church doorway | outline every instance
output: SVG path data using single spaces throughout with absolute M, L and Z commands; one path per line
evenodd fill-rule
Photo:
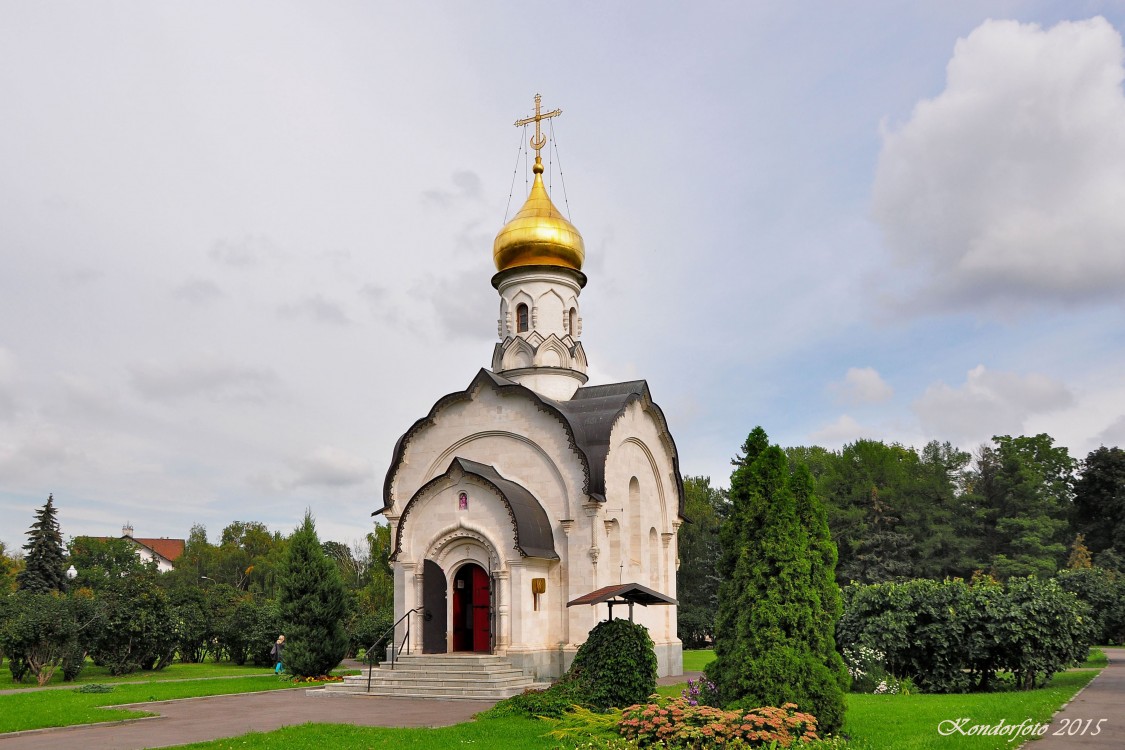
M 488 573 L 481 567 L 473 563 L 468 563 L 460 568 L 456 573 L 453 584 L 453 651 L 491 652 L 491 596 Z

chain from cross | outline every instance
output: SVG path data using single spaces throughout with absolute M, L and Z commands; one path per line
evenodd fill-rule
M 535 114 L 531 117 L 518 120 L 514 123 L 517 128 L 535 122 L 535 135 L 531 138 L 530 143 L 531 147 L 536 150 L 536 155 L 538 161 L 540 157 L 540 151 L 547 141 L 546 137 L 541 132 L 539 123 L 543 120 L 553 118 L 561 115 L 561 109 L 557 109 L 546 113 L 541 113 L 541 95 L 537 93 L 535 96 Z

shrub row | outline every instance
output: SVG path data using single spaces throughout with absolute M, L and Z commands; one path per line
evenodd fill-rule
M 1059 583 L 1066 590 L 1073 593 L 1090 607 L 1094 643 L 1106 645 L 1120 645 L 1125 643 L 1125 577 L 1112 570 L 1095 567 L 1061 571 L 1058 576 Z
M 865 649 L 882 654 L 886 671 L 898 678 L 908 678 L 924 692 L 949 693 L 996 689 L 1001 684 L 998 675 L 1006 673 L 1016 689 L 1031 689 L 1044 684 L 1052 675 L 1085 658 L 1094 632 L 1088 606 L 1053 579 L 1013 578 L 1003 585 L 986 576 L 968 583 L 960 579 L 941 581 L 921 579 L 906 582 L 848 586 L 844 591 L 845 612 L 837 627 L 837 642 L 843 651 Z

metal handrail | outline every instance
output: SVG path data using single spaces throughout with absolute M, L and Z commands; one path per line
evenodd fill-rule
M 375 651 L 377 646 L 384 641 L 388 635 L 392 635 L 391 669 L 393 670 L 398 652 L 405 645 L 408 654 L 410 650 L 409 636 L 411 623 L 407 618 L 412 614 L 423 610 L 423 607 L 416 607 L 407 611 L 366 650 L 364 659 L 368 666 L 367 692 L 370 692 L 373 664 L 372 655 Z M 407 620 L 403 642 L 396 648 L 394 647 L 393 632 L 403 620 Z

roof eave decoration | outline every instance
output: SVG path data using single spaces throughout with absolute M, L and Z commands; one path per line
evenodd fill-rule
M 487 385 L 502 393 L 517 393 L 529 399 L 539 408 L 558 419 L 566 431 L 571 447 L 581 460 L 584 474 L 584 494 L 598 502 L 605 502 L 605 464 L 609 449 L 609 439 L 613 426 L 633 401 L 639 401 L 653 414 L 669 444 L 678 499 L 678 517 L 684 518 L 685 496 L 676 447 L 661 409 L 652 399 L 646 382 L 642 380 L 579 388 L 570 401 L 558 402 L 545 398 L 528 388 L 482 368 L 464 391 L 448 394 L 437 401 L 426 416 L 416 421 L 397 442 L 384 483 L 383 496 L 384 506 L 371 515 L 385 512 L 393 508 L 392 486 L 410 441 L 423 428 L 434 423 L 437 413 L 448 405 L 470 399 L 474 391 Z M 598 428 L 596 436 L 587 436 L 587 426 Z
M 385 512 L 394 508 L 392 489 L 394 480 L 403 462 L 410 441 L 425 427 L 434 424 L 436 416 L 440 411 L 450 405 L 471 399 L 474 392 L 482 387 L 489 386 L 499 393 L 516 393 L 527 397 L 540 408 L 555 417 L 566 430 L 571 449 L 580 457 L 584 473 L 583 493 L 590 494 L 590 460 L 578 444 L 575 434 L 566 417 L 559 409 L 557 403 L 542 397 L 526 387 L 496 374 L 482 367 L 465 390 L 448 394 L 437 401 L 426 416 L 416 421 L 397 442 L 384 483 L 383 498 L 384 507 L 374 513 Z

